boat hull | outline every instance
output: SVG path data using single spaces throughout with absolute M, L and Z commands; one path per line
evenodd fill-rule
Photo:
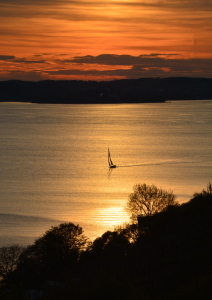
M 112 165 L 108 168 L 116 168 L 116 165 Z

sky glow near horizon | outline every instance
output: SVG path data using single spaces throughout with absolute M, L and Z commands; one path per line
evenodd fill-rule
M 196 77 L 212 77 L 212 0 L 202 0 L 121 0 L 63 0 L 59 2 L 55 0 L 0 0 L 0 80 L 16 79 L 27 80 L 60 79 L 105 80 L 147 77 L 191 76 Z

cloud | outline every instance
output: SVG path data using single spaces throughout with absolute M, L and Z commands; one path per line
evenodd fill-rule
M 10 55 L 0 55 L 0 61 L 8 61 L 16 63 L 34 64 L 45 63 L 47 63 L 47 61 L 42 59 L 38 60 L 32 59 L 34 60 L 30 60 L 25 58 L 18 58 L 14 56 Z M 34 55 L 34 57 L 40 57 L 43 55 Z
M 33 71 L 16 70 L 12 70 L 5 72 L 1 74 L 1 71 L 0 73 L 0 80 L 3 81 L 14 79 L 17 80 L 36 81 L 39 81 L 47 79 L 46 78 L 43 74 L 42 72 L 37 71 Z
M 161 11 L 165 10 L 172 11 L 188 11 L 192 10 L 192 12 L 197 11 L 208 11 L 212 10 L 212 2 L 205 0 L 145 0 L 141 1 L 137 0 L 131 1 L 123 1 L 93 0 L 60 0 L 62 1 L 53 0 L 0 0 L 0 13 L 1 17 L 14 17 L 12 18 L 22 17 L 29 18 L 33 16 L 42 17 L 52 17 L 56 19 L 73 20 L 71 19 L 80 20 L 89 20 L 96 19 L 101 20 L 102 16 L 104 16 L 104 20 L 109 19 L 116 20 L 127 20 L 133 22 L 137 14 L 140 14 L 140 18 L 143 20 L 146 16 L 147 11 L 154 10 L 158 12 L 158 16 L 160 16 Z M 128 13 L 123 16 L 121 15 L 124 11 Z M 110 15 L 110 11 L 117 12 Z M 154 22 L 154 18 L 152 18 L 152 22 Z
M 161 60 L 160 56 L 164 56 L 179 55 L 177 54 L 156 54 L 152 53 L 154 54 L 136 56 L 128 55 L 105 54 L 103 54 L 96 56 L 86 55 L 88 56 L 75 56 L 73 59 L 65 60 L 64 61 L 72 63 L 86 64 L 90 64 L 111 65 L 123 65 L 128 66 L 136 64 L 152 64 L 156 62 Z
M 150 54 L 145 54 L 136 56 L 130 55 L 104 54 L 94 56 L 90 55 L 80 56 L 76 56 L 73 58 L 64 58 L 63 60 L 64 55 L 50 56 L 45 56 L 45 60 L 42 56 L 42 54 L 38 54 L 31 58 L 20 58 L 13 56 L 1 55 L 2 63 L 4 62 L 10 63 L 10 67 L 7 71 L 5 66 L 5 72 L 1 71 L 1 78 L 7 74 L 7 78 L 25 79 L 29 73 L 29 80 L 46 79 L 71 79 L 84 77 L 82 78 L 86 80 L 98 78 L 106 79 L 123 78 L 158 77 L 190 76 L 197 77 L 212 77 L 212 58 L 197 58 L 183 59 L 178 55 L 174 53 L 170 53 L 166 54 L 162 53 L 154 53 Z M 42 68 L 37 66 L 42 63 Z M 26 64 L 28 70 L 26 70 Z M 13 68 L 13 63 L 15 64 Z
M 14 59 L 15 57 L 16 56 L 4 55 L 0 55 L 0 61 L 8 61 L 9 59 L 9 61 Z
M 178 59 L 169 59 L 172 55 L 176 56 L 178 54 L 153 54 L 147 55 L 141 55 L 137 56 L 127 55 L 103 54 L 96 56 L 86 55 L 88 56 L 76 56 L 68 61 L 71 63 L 89 64 L 110 65 L 118 65 L 125 66 L 140 65 L 144 67 L 157 67 L 161 68 L 165 67 L 174 68 L 177 66 L 186 67 L 191 67 L 195 68 L 195 66 L 204 68 L 206 67 L 212 67 L 211 62 L 212 64 L 212 59 Z
M 1 3 L 4 4 L 21 5 L 40 5 L 38 6 L 52 5 L 59 2 L 56 0 L 0 0 L 0 5 Z M 83 0 L 79 1 L 65 0 L 61 0 L 60 3 L 62 4 L 75 3 L 80 2 L 84 2 Z
M 20 58 L 18 59 L 14 59 L 13 61 L 17 63 L 33 64 L 36 64 L 45 63 L 48 61 L 42 60 L 28 60 L 24 58 Z
M 54 0 L 0 0 L 0 4 L 21 6 L 24 5 L 31 5 L 35 6 L 36 5 L 41 7 L 41 10 L 45 6 L 62 5 L 66 5 L 85 6 L 89 7 L 94 6 L 105 6 L 112 5 L 120 7 L 126 6 L 129 7 L 167 7 L 171 8 L 187 9 L 191 8 L 196 9 L 212 9 L 212 2 L 209 0 L 143 0 L 123 1 L 115 0 L 111 1 L 107 0 L 60 0 L 62 1 Z
M 177 76 L 200 77 L 212 77 L 212 58 L 199 58 L 183 59 L 175 54 L 153 53 L 151 54 L 135 56 L 128 55 L 105 54 L 94 56 L 89 55 L 81 56 L 77 56 L 72 59 L 55 59 L 55 56 L 45 60 L 39 56 L 38 60 L 22 58 L 17 58 L 12 61 L 18 64 L 19 71 L 12 68 L 12 63 L 9 69 L 11 71 L 2 72 L 1 81 L 5 78 L 26 79 L 35 81 L 45 79 L 79 79 L 90 80 L 91 78 L 95 80 L 111 80 L 117 78 L 127 78 L 131 79 L 145 77 L 173 77 Z M 36 67 L 36 64 L 43 64 L 43 69 Z M 5 55 L 1 58 L 14 58 Z M 25 65 L 29 66 L 27 72 Z M 58 54 L 59 58 L 63 57 Z M 174 54 L 176 58 L 172 58 Z
M 0 18 L 2 22 L 0 26 L 1 35 L 4 35 L 1 44 L 5 39 L 5 45 L 9 39 L 12 48 L 19 37 L 19 45 L 23 43 L 26 48 L 30 42 L 37 46 L 42 45 L 47 48 L 43 51 L 49 51 L 46 43 L 47 39 L 54 46 L 51 48 L 64 47 L 71 49 L 73 44 L 82 54 L 82 49 L 91 48 L 91 45 L 99 44 L 102 39 L 101 49 L 116 49 L 119 47 L 126 50 L 130 44 L 132 47 L 139 46 L 141 50 L 145 43 L 152 46 L 161 45 L 160 41 L 167 39 L 171 42 L 163 42 L 167 48 L 173 42 L 174 46 L 181 41 L 182 50 L 187 41 L 180 40 L 179 36 L 187 35 L 186 40 L 189 35 L 200 32 L 200 28 L 204 28 L 203 32 L 210 32 L 210 10 L 212 5 L 212 1 L 188 0 L 145 0 L 112 1 L 110 0 L 63 0 L 59 1 L 53 0 L 0 0 Z M 153 44 L 153 40 L 157 38 L 159 43 Z M 208 36 L 204 36 L 204 41 L 208 40 Z M 96 53 L 95 49 L 89 53 Z M 128 48 L 128 53 L 133 50 Z M 148 51 L 154 51 L 152 47 Z M 155 51 L 163 51 L 161 48 Z M 80 43 L 85 45 L 80 47 Z M 67 49 L 62 50 L 66 53 Z
M 114 78 L 129 78 L 134 79 L 132 78 L 147 77 L 155 77 L 164 75 L 164 71 L 162 70 L 146 70 L 141 68 L 138 70 L 132 68 L 128 70 L 124 69 L 108 70 L 105 70 L 101 71 L 93 69 L 89 70 L 82 70 L 74 69 L 68 70 L 70 69 L 64 70 L 65 69 L 54 71 L 47 71 L 48 75 L 59 76 L 90 76 L 102 78 L 106 78 L 111 80 Z
M 93 56 L 89 55 L 76 57 L 68 62 L 76 63 L 69 69 L 50 70 L 46 72 L 50 75 L 62 75 L 66 76 L 75 75 L 89 75 L 118 77 L 131 78 L 148 77 L 152 76 L 155 77 L 159 76 L 163 77 L 174 76 L 204 76 L 208 77 L 212 76 L 212 59 L 169 59 L 159 56 L 164 56 L 164 54 L 158 54 L 134 56 L 126 55 L 102 54 L 103 55 Z M 103 70 L 99 70 L 98 65 L 111 66 L 111 69 Z M 80 68 L 76 67 L 80 65 Z M 84 66 L 84 69 L 81 67 Z

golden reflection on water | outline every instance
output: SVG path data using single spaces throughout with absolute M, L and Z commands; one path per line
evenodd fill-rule
M 101 222 L 101 225 L 107 227 L 109 231 L 110 230 L 114 227 L 121 225 L 124 223 L 129 221 L 129 216 L 126 212 L 123 207 L 119 206 L 111 206 L 109 207 L 108 207 L 101 209 L 98 210 L 97 213 L 99 217 L 99 222 Z
M 135 105 L 63 105 L 59 106 L 49 105 L 1 104 L 1 120 L 3 124 L 0 134 L 1 163 L 0 186 L 1 193 L 0 238 L 4 244 L 6 234 L 15 243 L 25 243 L 28 236 L 32 241 L 35 236 L 41 235 L 52 226 L 55 226 L 62 222 L 71 222 L 80 225 L 88 237 L 92 239 L 101 235 L 106 231 L 129 221 L 129 217 L 124 209 L 129 196 L 135 184 L 140 183 L 153 184 L 164 189 L 171 190 L 177 195 L 177 200 L 181 203 L 189 200 L 194 192 L 201 192 L 211 178 L 211 117 L 212 101 L 181 101 L 171 103 Z M 109 170 L 107 162 L 107 150 L 109 146 L 112 159 L 117 168 Z M 6 222 L 9 214 L 11 222 Z M 190 114 L 189 120 L 185 112 Z

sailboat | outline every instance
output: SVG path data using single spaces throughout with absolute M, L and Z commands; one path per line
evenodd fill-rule
M 111 157 L 109 147 L 108 149 L 108 160 L 109 168 L 116 168 L 116 165 L 113 164 Z

